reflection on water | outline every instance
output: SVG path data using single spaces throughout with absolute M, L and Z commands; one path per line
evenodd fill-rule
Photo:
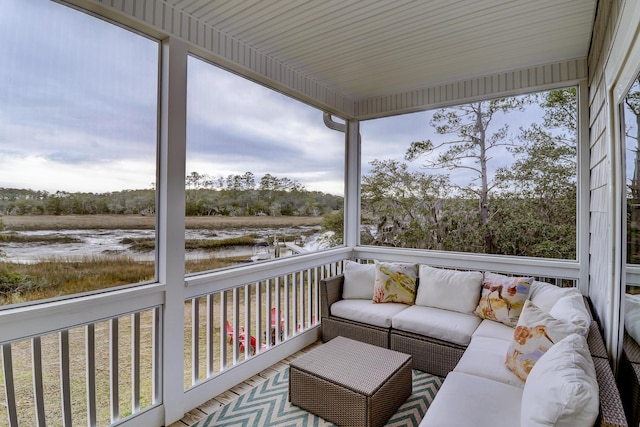
M 91 256 L 118 255 L 125 255 L 140 261 L 152 261 L 154 257 L 154 251 L 143 252 L 131 250 L 129 243 L 122 243 L 128 239 L 149 239 L 155 237 L 155 230 L 109 230 L 103 229 L 87 230 L 57 230 L 13 231 L 13 234 L 28 236 L 47 236 L 74 237 L 76 241 L 69 243 L 41 242 L 17 243 L 13 242 L 0 244 L 0 249 L 4 254 L 6 260 L 17 263 L 30 263 L 53 257 L 70 260 Z M 301 235 L 312 236 L 307 238 L 305 246 L 313 246 L 316 234 L 319 230 L 319 226 L 296 226 L 276 229 L 272 228 L 260 228 L 220 230 L 185 230 L 185 239 L 203 239 L 218 240 L 241 237 L 249 235 L 259 240 L 273 238 L 274 232 L 281 236 Z M 215 257 L 230 257 L 245 256 L 250 259 L 252 252 L 252 246 L 223 247 L 214 251 L 197 250 L 186 252 L 186 258 L 191 259 L 210 257 L 215 251 Z

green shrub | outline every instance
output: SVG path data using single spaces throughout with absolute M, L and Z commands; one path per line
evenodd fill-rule
M 8 265 L 0 265 L 0 295 L 5 295 L 5 296 L 18 293 L 19 294 L 39 289 L 41 286 L 38 281 L 15 271 L 15 269 Z

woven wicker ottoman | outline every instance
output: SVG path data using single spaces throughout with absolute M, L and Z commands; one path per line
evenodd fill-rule
M 383 426 L 412 392 L 412 361 L 409 355 L 342 337 L 336 337 L 327 343 L 302 356 L 290 363 L 289 382 L 289 399 L 291 403 L 317 415 L 339 426 L 377 427 Z

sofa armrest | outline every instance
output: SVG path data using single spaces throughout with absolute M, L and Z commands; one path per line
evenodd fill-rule
M 607 350 L 598 324 L 594 319 L 591 323 L 587 338 L 588 343 L 591 355 L 594 357 L 598 357 L 608 359 L 608 355 Z
M 328 318 L 330 315 L 330 308 L 333 303 L 342 299 L 343 283 L 344 279 L 344 275 L 338 275 L 328 278 L 320 280 L 321 315 L 322 318 Z
M 597 357 L 593 357 L 599 389 L 600 413 L 595 426 L 600 427 L 627 427 L 628 425 L 625 413 L 623 407 L 619 391 L 611 368 L 607 359 Z

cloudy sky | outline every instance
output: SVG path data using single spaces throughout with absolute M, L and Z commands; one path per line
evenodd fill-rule
M 4 58 L 0 73 L 0 187 L 27 188 L 36 190 L 101 192 L 152 187 L 155 178 L 158 43 L 154 41 L 48 0 L 0 0 L 0 58 Z M 321 111 L 234 75 L 196 58 L 190 58 L 188 64 L 188 90 L 187 173 L 196 172 L 214 177 L 253 172 L 257 179 L 266 174 L 297 180 L 308 189 L 343 194 L 344 135 L 324 127 Z M 421 113 L 362 123 L 363 173 L 373 159 L 402 159 L 411 141 L 437 138 L 429 125 L 430 113 Z M 512 114 L 509 119 L 513 133 L 523 121 L 537 119 L 529 112 L 521 117 Z M 509 155 L 498 153 L 494 160 L 496 167 L 512 159 Z M 420 161 L 411 166 L 418 169 Z

